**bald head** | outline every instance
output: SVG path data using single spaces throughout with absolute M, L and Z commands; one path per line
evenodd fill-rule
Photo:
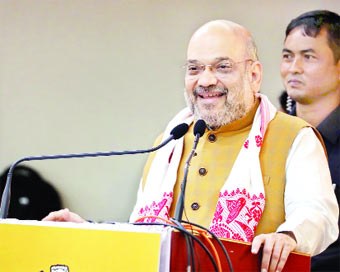
M 242 26 L 230 21 L 224 20 L 215 20 L 207 23 L 200 27 L 193 35 L 189 43 L 188 50 L 188 59 L 195 58 L 198 53 L 200 56 L 203 50 L 209 50 L 213 54 L 216 49 L 224 48 L 227 57 L 233 58 L 236 61 L 247 59 L 257 60 L 257 50 L 253 39 L 249 31 Z

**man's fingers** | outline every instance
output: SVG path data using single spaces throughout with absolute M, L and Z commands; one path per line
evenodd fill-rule
M 272 253 L 270 264 L 269 271 L 277 271 L 277 266 L 279 262 L 279 259 L 281 263 L 281 260 L 282 252 L 284 244 L 284 242 L 280 239 L 279 239 L 275 241 L 274 247 Z
M 256 236 L 253 240 L 251 250 L 252 254 L 258 254 L 259 250 L 261 246 L 264 242 L 265 240 L 265 236 L 263 235 L 260 235 Z
M 261 271 L 268 271 L 269 265 L 271 260 L 273 248 L 274 246 L 274 240 L 272 235 L 268 234 L 262 234 L 255 237 L 252 243 L 252 247 L 251 251 L 253 254 L 257 254 L 262 244 L 264 244 L 261 266 Z
M 296 240 L 289 235 L 282 233 L 272 233 L 268 234 L 263 234 L 258 236 L 254 238 L 252 245 L 252 253 L 257 254 L 262 244 L 264 245 L 263 250 L 261 267 L 261 271 L 282 271 L 285 264 L 291 251 L 293 251 L 296 247 Z
M 50 212 L 44 219 L 43 217 L 42 221 L 56 221 L 63 222 L 68 221 L 69 216 L 70 218 L 70 213 L 68 209 L 66 208 L 67 209 L 58 210 L 60 211 Z
M 286 245 L 284 246 L 282 251 L 281 254 L 280 260 L 277 266 L 277 271 L 282 271 L 283 268 L 287 260 L 290 253 L 290 252 L 294 250 L 294 246 L 290 244 L 291 245 Z
M 268 271 L 270 262 L 271 261 L 274 244 L 274 240 L 272 236 L 273 235 L 269 235 L 265 236 L 265 238 L 263 251 L 262 258 L 261 271 Z

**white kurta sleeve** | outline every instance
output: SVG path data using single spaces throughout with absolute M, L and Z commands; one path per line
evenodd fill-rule
M 338 222 L 339 211 L 337 201 L 333 189 L 327 160 L 324 154 L 323 148 L 312 128 L 303 128 L 296 137 L 289 152 L 286 163 L 286 182 L 284 200 L 286 221 L 280 225 L 277 231 L 292 231 L 296 237 L 297 243 L 297 251 L 308 253 L 312 255 L 318 254 L 327 248 L 333 242 L 337 239 L 339 230 L 337 222 Z

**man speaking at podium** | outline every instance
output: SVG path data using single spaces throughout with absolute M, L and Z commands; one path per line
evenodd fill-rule
M 177 114 L 170 122 L 163 135 L 157 139 L 157 143 L 166 138 L 170 130 L 178 124 L 185 122 L 190 125 L 189 132 L 182 138 L 152 154 L 145 167 L 138 194 L 138 199 L 130 220 L 133 221 L 143 216 L 159 216 L 167 219 L 174 216 L 184 171 L 185 163 L 194 142 L 193 127 L 197 120 L 202 119 L 207 123 L 206 133 L 199 142 L 188 173 L 185 197 L 185 218 L 189 221 L 199 224 L 208 228 L 220 237 L 243 241 L 252 242 L 252 253 L 258 253 L 260 246 L 264 245 L 261 271 L 281 271 L 290 252 L 296 250 L 314 255 L 320 253 L 337 238 L 338 232 L 337 222 L 339 210 L 331 184 L 330 175 L 323 145 L 319 135 L 309 124 L 297 118 L 278 112 L 265 96 L 259 93 L 262 79 L 262 66 L 258 60 L 256 46 L 250 34 L 244 27 L 229 21 L 218 20 L 207 23 L 198 29 L 191 38 L 188 46 L 185 79 L 185 96 L 188 107 Z M 48 215 L 44 220 L 84 222 L 81 217 L 65 209 Z

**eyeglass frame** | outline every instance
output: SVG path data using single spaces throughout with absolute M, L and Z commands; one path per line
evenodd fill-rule
M 196 77 L 201 76 L 204 71 L 205 71 L 207 67 L 210 67 L 212 72 L 216 75 L 224 76 L 231 73 L 233 70 L 234 65 L 244 62 L 245 62 L 249 61 L 254 62 L 255 60 L 249 58 L 241 61 L 235 62 L 229 58 L 218 58 L 215 62 L 214 64 L 204 64 L 196 60 L 188 60 L 183 66 L 184 69 L 186 69 L 186 75 L 192 77 Z M 222 72 L 218 72 L 216 67 L 214 67 L 224 61 L 226 61 L 230 62 L 230 64 L 229 71 Z M 195 65 L 193 64 L 197 63 L 196 67 L 200 67 L 202 71 L 198 71 L 196 74 L 192 74 L 188 73 L 188 66 L 191 64 Z

